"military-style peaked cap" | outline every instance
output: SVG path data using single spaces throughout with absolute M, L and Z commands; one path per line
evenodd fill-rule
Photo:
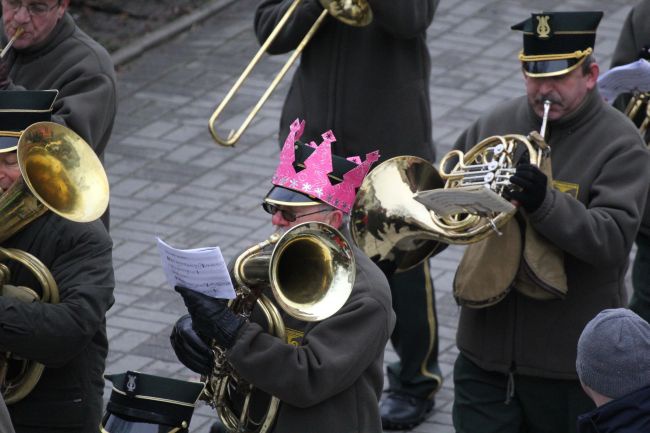
M 307 206 L 324 203 L 315 197 L 311 196 L 286 188 L 279 186 L 273 186 L 265 198 L 263 202 L 277 205 L 294 206 Z M 337 155 L 332 154 L 332 172 L 328 176 L 332 185 L 339 183 L 343 180 L 343 175 L 358 166 L 357 164 Z M 315 150 L 314 148 L 297 141 L 294 146 L 295 152 L 295 161 L 293 164 L 297 172 L 305 168 L 304 162 Z
M 22 131 L 32 124 L 38 122 L 51 120 L 52 106 L 58 94 L 58 90 L 23 90 L 21 91 L 0 91 L 0 153 L 10 152 L 16 149 L 17 143 Z
M 523 49 L 519 55 L 525 74 L 532 77 L 541 77 L 558 76 L 570 72 L 579 66 L 589 54 L 593 52 L 596 36 L 596 30 L 604 12 L 595 12 L 552 12 L 534 13 L 531 17 L 510 27 L 514 30 L 523 31 Z
M 110 433 L 116 432 L 133 433 L 152 431 L 151 426 L 156 425 L 168 428 L 155 429 L 156 432 L 186 430 L 189 425 L 197 400 L 204 387 L 204 383 L 185 381 L 131 371 L 119 374 L 107 375 L 104 377 L 112 382 L 113 386 L 111 394 L 102 423 L 102 431 Z

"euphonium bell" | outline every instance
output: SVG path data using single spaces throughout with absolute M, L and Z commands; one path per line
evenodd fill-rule
M 274 234 L 267 240 L 250 248 L 237 257 L 231 271 L 233 281 L 236 287 L 236 298 L 232 300 L 229 307 L 235 312 L 249 319 L 254 307 L 258 306 L 268 325 L 268 332 L 282 340 L 286 339 L 284 322 L 277 308 L 262 291 L 270 287 L 278 304 L 289 315 L 303 321 L 320 321 L 336 313 L 346 302 L 352 290 L 355 277 L 355 265 L 353 253 L 347 241 L 340 232 L 327 224 L 318 222 L 309 222 L 295 226 L 282 235 Z M 231 432 L 245 432 L 266 433 L 272 425 L 279 406 L 279 400 L 272 396 L 264 404 L 263 413 L 252 415 L 254 409 L 256 388 L 242 380 L 227 361 L 223 349 L 213 344 L 215 364 L 211 373 L 206 379 L 206 386 L 202 398 L 214 407 L 227 430 Z
M 39 122 L 31 125 L 23 131 L 18 141 L 17 154 L 21 177 L 8 189 L 0 194 L 0 242 L 9 238 L 48 210 L 73 221 L 86 222 L 98 219 L 104 212 L 108 204 L 108 180 L 100 161 L 87 143 L 67 127 L 51 122 Z M 29 269 L 40 283 L 40 293 L 30 288 L 12 285 L 9 268 L 0 262 L 0 295 L 14 297 L 26 302 L 36 301 L 54 303 L 59 301 L 58 287 L 47 267 L 37 258 L 26 252 L 14 249 L 0 247 L 0 261 L 12 260 Z M 0 358 L 0 389 L 7 404 L 11 404 L 23 398 L 36 386 L 44 367 L 39 363 L 14 357 L 11 353 L 1 353 Z

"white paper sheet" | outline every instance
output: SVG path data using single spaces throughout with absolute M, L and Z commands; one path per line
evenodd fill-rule
M 650 91 L 650 62 L 641 59 L 632 63 L 613 68 L 598 78 L 598 85 L 601 96 L 607 100 L 610 104 L 613 103 L 617 96 L 622 93 L 631 93 L 637 90 L 643 92 Z
M 157 242 L 163 270 L 171 287 L 182 286 L 215 298 L 224 299 L 231 299 L 235 298 L 235 292 L 225 263 L 219 247 L 210 247 L 194 249 L 176 249 L 157 237 Z

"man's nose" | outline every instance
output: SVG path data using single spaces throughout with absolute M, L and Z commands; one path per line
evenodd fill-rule
M 539 92 L 543 95 L 547 95 L 555 90 L 554 89 L 553 81 L 548 79 L 541 79 L 539 82 Z
M 282 212 L 278 211 L 276 211 L 272 216 L 272 224 L 275 226 L 280 226 L 280 227 L 288 225 L 288 221 L 285 220 L 282 215 Z
M 21 5 L 14 13 L 14 20 L 21 23 L 25 23 L 31 20 L 31 16 L 28 11 L 26 6 L 25 5 Z

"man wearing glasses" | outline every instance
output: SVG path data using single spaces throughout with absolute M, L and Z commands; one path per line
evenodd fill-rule
M 213 352 L 197 335 L 226 349 L 227 360 L 244 380 L 281 401 L 272 432 L 299 432 L 320 433 L 347 432 L 380 433 L 382 429 L 378 404 L 383 384 L 382 366 L 384 349 L 395 323 L 388 283 L 383 273 L 363 252 L 352 246 L 356 267 L 354 284 L 349 298 L 335 314 L 319 322 L 307 322 L 290 317 L 280 309 L 287 331 L 287 337 L 284 341 L 263 331 L 264 322 L 247 321 L 227 308 L 225 302 L 178 286 L 190 314 L 177 321 L 171 337 L 172 346 L 180 360 L 191 369 L 202 374 L 211 372 L 213 364 Z M 278 229 L 287 230 L 301 223 L 316 221 L 326 223 L 338 229 L 349 239 L 345 222 L 355 197 L 355 192 L 371 165 L 378 157 L 378 152 L 368 153 L 364 162 L 357 158 L 345 159 L 330 154 L 330 145 L 335 140 L 331 132 L 324 134 L 321 145 L 297 143 L 305 125 L 295 121 L 281 153 L 281 162 L 272 181 L 274 185 L 264 200 L 263 208 L 272 215 L 271 222 Z M 297 276 L 305 272 L 298 266 L 293 270 Z M 225 431 L 217 423 L 211 432 Z M 309 257 L 305 257 L 303 267 L 308 267 Z
M 2 7 L 2 29 L 0 43 L 4 48 L 17 32 L 21 32 L 0 62 L 0 90 L 41 90 L 56 89 L 60 92 L 53 108 L 52 120 L 70 128 L 88 142 L 102 160 L 113 126 L 116 113 L 116 81 L 113 63 L 107 51 L 78 27 L 70 14 L 66 12 L 70 0 L 0 0 Z M 108 219 L 106 214 L 104 219 L 107 226 Z

